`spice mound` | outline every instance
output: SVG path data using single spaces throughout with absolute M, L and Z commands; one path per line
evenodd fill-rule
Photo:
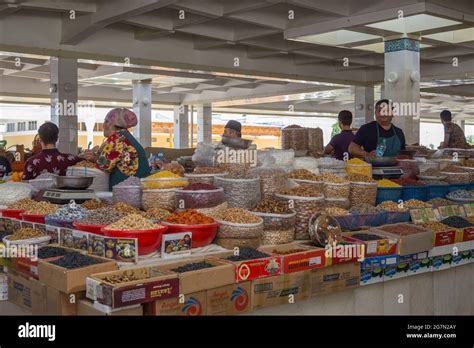
M 71 252 L 66 249 L 57 247 L 46 246 L 38 249 L 38 258 L 41 259 L 45 259 L 54 257 L 63 256 L 68 253 Z
M 51 263 L 60 267 L 68 269 L 73 269 L 85 267 L 96 264 L 102 263 L 102 261 L 88 256 L 73 252 L 71 252 L 58 259 L 53 261 L 48 261 Z
M 131 214 L 139 214 L 140 212 L 141 211 L 137 208 L 131 206 L 123 202 L 117 202 L 117 203 L 113 205 L 113 209 L 122 213 L 126 215 Z
M 91 199 L 92 200 L 87 200 L 82 203 L 81 206 L 82 207 L 89 210 L 93 210 L 101 208 L 104 208 L 108 206 L 107 204 L 99 200 Z
M 35 202 L 26 210 L 25 214 L 29 214 L 46 215 L 54 213 L 60 206 L 48 202 L 42 201 L 40 202 Z
M 229 208 L 222 211 L 215 215 L 216 219 L 219 220 L 231 223 L 244 224 L 260 223 L 262 220 L 261 218 L 248 212 L 248 211 L 241 208 Z
M 142 181 L 143 189 L 167 189 L 185 186 L 188 183 L 186 179 L 181 176 L 170 171 L 161 171 L 149 176 Z M 157 180 L 149 180 L 151 179 L 159 179 Z
M 244 248 L 240 248 L 239 253 L 238 255 L 233 255 L 226 258 L 227 260 L 236 262 L 237 261 L 243 261 L 247 260 L 265 258 L 270 256 L 270 255 L 259 251 L 253 248 L 249 248 L 245 247 Z
M 286 203 L 282 201 L 279 201 L 271 199 L 265 199 L 258 203 L 257 206 L 252 210 L 255 212 L 265 213 L 276 214 L 291 214 L 292 212 Z
M 295 179 L 306 180 L 318 181 L 322 181 L 322 177 L 313 173 L 308 170 L 304 169 L 297 169 L 293 171 L 289 174 L 289 178 Z
M 121 219 L 126 215 L 114 209 L 108 208 L 101 208 L 90 212 L 88 215 L 78 221 L 78 223 L 86 225 L 108 225 L 113 223 Z
M 23 240 L 41 237 L 43 237 L 46 235 L 41 231 L 36 229 L 30 228 L 21 228 L 17 230 L 16 230 L 13 234 L 6 237 L 9 241 Z
M 179 273 L 189 272 L 190 271 L 194 271 L 202 269 L 214 267 L 214 265 L 208 262 L 204 261 L 201 262 L 191 263 L 190 263 L 171 270 L 171 271 Z
M 310 185 L 303 184 L 293 188 L 285 188 L 281 190 L 278 191 L 279 194 L 291 196 L 306 197 L 322 197 L 322 194 L 320 190 L 314 186 Z
M 124 231 L 133 230 L 152 230 L 161 228 L 162 226 L 158 224 L 154 224 L 150 222 L 142 216 L 138 214 L 130 214 L 119 220 L 114 223 L 108 225 L 105 229 L 110 230 Z
M 201 213 L 197 211 L 192 209 L 188 209 L 183 211 L 177 212 L 168 216 L 165 220 L 167 222 L 173 224 L 196 225 L 209 224 L 214 223 L 214 219 Z
M 401 187 L 400 185 L 391 180 L 387 179 L 381 179 L 383 180 L 378 180 L 378 187 L 385 188 L 396 188 Z
M 146 219 L 155 220 L 162 220 L 169 216 L 171 213 L 167 210 L 160 208 L 152 208 L 143 213 L 143 214 Z

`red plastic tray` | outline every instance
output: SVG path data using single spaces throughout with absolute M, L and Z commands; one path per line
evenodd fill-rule
M 192 248 L 202 247 L 211 244 L 217 234 L 218 228 L 218 224 L 217 222 L 209 224 L 195 225 L 172 224 L 164 222 L 162 223 L 169 227 L 165 234 L 173 233 L 188 232 L 192 232 Z
M 21 214 L 25 212 L 27 210 L 11 209 L 3 209 L 2 211 L 1 209 L 2 216 L 6 218 L 12 218 L 21 220 L 22 219 Z
M 24 214 L 21 214 L 22 219 L 25 221 L 36 223 L 46 224 L 45 223 L 45 216 L 47 215 L 37 214 L 28 214 L 22 213 Z
M 100 225 L 82 224 L 75 222 L 73 222 L 73 226 L 78 230 L 81 231 L 88 232 L 100 235 L 103 235 L 102 229 L 107 225 L 104 224 Z
M 167 226 L 163 226 L 157 229 L 149 230 L 131 231 L 113 230 L 109 230 L 105 228 L 101 230 L 104 236 L 110 237 L 121 238 L 138 238 L 138 253 L 140 256 L 149 254 L 155 252 L 161 246 L 162 238 L 163 233 L 169 228 Z

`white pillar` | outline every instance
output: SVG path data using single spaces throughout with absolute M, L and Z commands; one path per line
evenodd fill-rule
M 188 105 L 180 105 L 174 107 L 174 126 L 173 124 L 174 139 L 173 140 L 174 148 L 189 148 L 189 128 L 188 109 Z
M 197 128 L 198 126 L 197 135 L 197 142 L 208 143 L 212 143 L 212 109 L 211 105 L 201 105 L 203 104 L 197 106 Z
M 407 144 L 418 143 L 420 136 L 420 54 L 419 56 L 420 43 L 418 39 L 410 37 L 398 37 L 400 38 L 385 40 L 385 97 L 393 101 L 395 109 L 393 122 L 403 130 L 405 134 Z
M 137 116 L 138 120 L 138 124 L 133 128 L 133 134 L 144 148 L 152 146 L 152 117 L 151 113 L 152 109 L 151 100 L 151 79 L 145 80 L 133 81 L 133 110 Z
M 78 92 L 77 69 L 77 59 L 58 57 L 50 57 L 50 78 L 51 84 L 50 88 L 51 106 L 51 121 L 57 125 L 59 129 L 59 135 L 58 148 L 61 152 L 76 154 L 78 145 Z
M 354 90 L 355 98 L 355 112 L 352 127 L 359 128 L 364 124 L 370 122 L 374 120 L 374 86 L 355 86 L 355 92 Z

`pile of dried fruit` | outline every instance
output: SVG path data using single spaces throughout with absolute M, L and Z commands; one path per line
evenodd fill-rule
M 34 202 L 25 212 L 25 214 L 29 214 L 46 215 L 54 213 L 59 207 L 60 206 L 44 201 L 40 201 L 42 202 Z
M 93 210 L 101 208 L 104 208 L 108 206 L 107 204 L 99 200 L 91 199 L 92 200 L 87 200 L 81 204 L 82 207 L 89 210 Z
M 467 172 L 463 169 L 455 165 L 449 164 L 442 169 L 443 174 L 444 172 L 451 173 L 465 173 Z
M 239 254 L 237 255 L 233 255 L 226 258 L 228 260 L 235 262 L 249 260 L 254 259 L 258 259 L 263 258 L 271 256 L 270 255 L 259 251 L 253 248 L 244 247 L 239 249 Z
M 169 216 L 171 213 L 167 210 L 159 208 L 152 208 L 141 214 L 146 218 L 152 220 L 162 220 Z
M 78 223 L 86 225 L 108 225 L 113 223 L 123 218 L 126 215 L 112 208 L 100 208 L 92 211 L 82 219 L 78 220 Z
M 288 206 L 285 202 L 272 199 L 264 199 L 253 209 L 253 211 L 257 212 L 273 214 L 288 214 L 292 213 Z
M 384 238 L 380 236 L 375 234 L 363 233 L 354 233 L 356 234 L 352 234 L 351 237 L 362 241 L 368 241 L 384 239 Z
M 305 169 L 297 169 L 293 171 L 289 174 L 289 178 L 302 180 L 321 181 L 322 181 L 322 176 L 317 175 Z
M 41 259 L 46 259 L 54 257 L 64 256 L 66 254 L 70 252 L 69 250 L 62 248 L 49 246 L 45 246 L 38 249 L 38 258 Z
M 439 206 L 452 205 L 453 203 L 453 202 L 447 199 L 443 198 L 434 198 L 426 202 L 429 204 Z
M 450 229 L 450 226 L 447 225 L 440 222 L 428 222 L 422 224 L 422 227 L 432 230 L 435 232 L 439 232 L 446 231 Z
M 195 174 L 217 174 L 224 173 L 225 171 L 225 169 L 220 167 L 196 167 L 193 172 Z
M 403 235 L 407 235 L 416 234 L 425 231 L 412 224 L 395 224 L 393 225 L 389 225 L 378 227 L 380 230 L 394 234 L 397 234 L 403 236 Z
M 61 221 L 76 221 L 82 218 L 88 214 L 90 211 L 73 202 L 71 204 L 65 205 L 58 209 L 52 214 L 47 215 L 48 218 Z
M 332 216 L 344 216 L 351 215 L 351 214 L 348 210 L 335 207 L 330 207 L 324 209 L 325 214 Z
M 115 204 L 114 204 L 112 208 L 124 214 L 139 214 L 140 212 L 141 211 L 137 208 L 131 206 L 123 202 L 119 202 Z
M 168 223 L 174 224 L 195 225 L 209 224 L 214 223 L 214 219 L 199 212 L 193 209 L 188 209 L 183 211 L 177 212 L 168 216 L 165 220 Z
M 403 202 L 404 207 L 406 207 L 410 209 L 414 209 L 429 208 L 431 207 L 431 204 L 419 200 L 413 199 L 408 200 Z
M 428 169 L 424 171 L 419 175 L 422 176 L 426 176 L 439 177 L 444 175 L 438 170 L 434 168 L 428 168 Z
M 127 273 L 111 275 L 104 278 L 102 280 L 108 283 L 113 284 L 118 284 L 122 283 L 135 281 L 139 280 L 146 279 L 146 277 L 140 277 L 135 274 L 132 272 L 127 272 Z
M 12 204 L 8 205 L 7 209 L 14 210 L 26 210 L 30 208 L 33 204 L 37 203 L 37 202 L 31 199 L 21 199 Z
M 319 191 L 316 187 L 309 185 L 303 184 L 293 188 L 285 188 L 277 192 L 280 194 L 289 196 L 308 197 L 322 197 L 322 194 L 320 190 Z
M 110 225 L 106 226 L 106 229 L 111 230 L 123 231 L 132 230 L 136 231 L 137 230 L 149 230 L 158 229 L 162 227 L 162 226 L 158 224 L 154 224 L 150 222 L 142 216 L 138 214 L 130 214 Z
M 71 252 L 66 254 L 62 257 L 58 259 L 53 261 L 48 261 L 51 263 L 63 268 L 72 269 L 80 268 L 90 266 L 96 264 L 102 263 L 102 261 L 98 259 L 89 256 L 74 252 Z
M 470 227 L 474 226 L 472 223 L 465 219 L 461 217 L 457 216 L 451 216 L 441 221 L 441 223 L 442 223 L 451 227 L 458 228 L 463 228 Z
M 6 237 L 9 241 L 13 241 L 30 239 L 34 238 L 43 237 L 45 236 L 44 232 L 36 229 L 30 228 L 21 228 L 17 230 L 13 232 L 13 234 Z
M 405 205 L 396 203 L 397 202 L 389 201 L 385 201 L 381 203 L 376 207 L 392 212 L 404 212 L 409 209 Z
M 400 186 L 400 185 L 391 180 L 387 179 L 381 179 L 383 180 L 378 180 L 378 187 L 383 188 L 399 188 Z
M 216 219 L 227 222 L 241 224 L 249 224 L 258 223 L 262 222 L 262 219 L 246 210 L 239 208 L 229 208 L 222 211 L 215 215 Z
M 202 262 L 191 263 L 172 269 L 171 270 L 171 271 L 179 273 L 189 272 L 190 271 L 194 271 L 207 268 L 211 268 L 215 266 L 214 265 L 206 261 L 202 261 Z
M 274 249 L 272 253 L 282 255 L 286 255 L 300 252 L 307 251 L 309 250 L 301 249 L 293 249 L 285 251 L 280 251 L 276 249 Z

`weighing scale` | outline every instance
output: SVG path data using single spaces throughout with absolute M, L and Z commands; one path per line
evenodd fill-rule
M 395 166 L 391 166 L 393 167 L 373 167 L 372 170 L 372 174 L 374 179 L 392 179 L 400 178 L 404 173 L 403 169 L 399 167 Z
M 93 190 L 89 189 L 76 190 L 72 189 L 59 189 L 54 188 L 45 190 L 40 193 L 41 200 L 49 201 L 49 202 L 57 204 L 66 204 L 73 200 L 78 204 L 82 203 L 87 200 L 96 199 L 97 198 Z

